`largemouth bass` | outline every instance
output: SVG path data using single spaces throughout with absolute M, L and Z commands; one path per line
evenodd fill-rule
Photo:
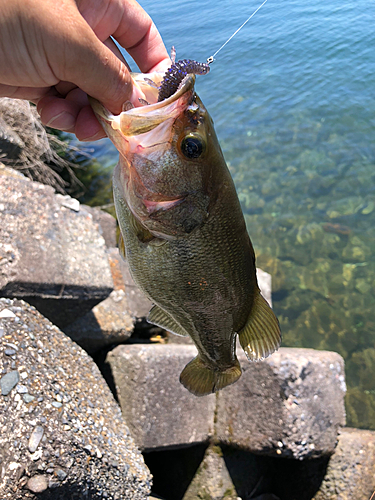
M 180 381 L 189 391 L 197 396 L 207 395 L 237 381 L 242 372 L 235 352 L 237 336 L 249 360 L 260 360 L 278 349 L 281 339 L 278 320 L 261 294 L 257 283 L 254 252 L 245 224 L 237 194 L 214 130 L 213 122 L 201 101 L 194 91 L 195 75 L 187 75 L 174 94 L 158 103 L 158 90 L 163 74 L 148 74 L 133 74 L 133 79 L 144 94 L 143 106 L 125 110 L 119 115 L 114 116 L 97 101 L 90 99 L 93 110 L 121 155 L 113 176 L 114 200 L 127 261 L 135 282 L 154 304 L 148 316 L 148 321 L 178 335 L 190 335 L 199 353 L 181 372 Z

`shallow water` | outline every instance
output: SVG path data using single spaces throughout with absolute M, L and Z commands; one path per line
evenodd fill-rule
M 258 266 L 272 274 L 274 307 L 282 326 L 284 346 L 303 346 L 337 351 L 345 358 L 347 374 L 347 409 L 348 425 L 375 429 L 375 52 L 375 3 L 367 1 L 314 0 L 279 2 L 269 0 L 244 28 L 218 55 L 209 75 L 197 78 L 197 91 L 212 116 L 223 151 L 235 181 L 257 257 Z M 154 19 L 168 47 L 175 44 L 178 58 L 192 58 L 204 62 L 235 31 L 261 2 L 224 0 L 165 1 L 141 0 L 143 6 Z M 118 154 L 107 140 L 94 145 L 99 161 L 104 165 L 100 181 L 106 180 Z M 105 186 L 96 196 L 100 204 L 108 201 L 109 186 Z

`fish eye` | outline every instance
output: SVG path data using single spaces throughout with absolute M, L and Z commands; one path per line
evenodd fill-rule
M 204 145 L 203 141 L 199 136 L 195 135 L 188 135 L 183 138 L 180 144 L 180 148 L 182 153 L 186 158 L 190 159 L 194 159 L 200 157 L 204 151 Z

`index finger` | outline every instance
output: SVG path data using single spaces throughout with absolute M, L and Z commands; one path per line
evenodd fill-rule
M 169 56 L 160 34 L 151 18 L 135 0 L 121 0 L 124 7 L 124 13 L 117 31 L 113 35 L 120 44 L 132 57 L 142 72 L 162 71 L 166 71 L 171 63 Z
M 166 71 L 171 65 L 171 60 L 160 35 L 153 21 L 150 28 L 140 41 L 132 46 L 128 47 L 124 47 L 134 60 L 142 72 L 146 73 L 154 71 Z M 119 39 L 119 43 L 124 46 Z
M 137 64 L 140 70 L 144 73 L 149 73 L 153 71 L 165 71 L 172 65 L 166 48 L 159 32 L 152 20 L 142 9 L 143 13 L 138 13 L 141 15 L 132 21 L 131 18 L 133 14 L 136 18 L 137 11 L 135 10 L 127 15 L 119 27 L 118 33 L 115 33 L 114 36 L 119 43 L 131 56 Z M 138 20 L 138 26 L 136 23 Z
M 150 17 L 138 3 L 134 0 L 107 0 L 106 5 L 100 4 L 103 11 L 101 16 L 99 12 L 97 2 L 93 1 L 87 2 L 83 0 L 80 6 L 81 13 L 93 30 L 98 38 L 103 41 L 111 36 L 127 51 L 137 64 L 141 72 L 166 71 L 171 63 L 169 56 L 158 30 Z

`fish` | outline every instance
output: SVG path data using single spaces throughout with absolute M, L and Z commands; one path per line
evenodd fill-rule
M 208 395 L 236 382 L 241 377 L 241 369 L 236 353 L 237 338 L 248 359 L 254 361 L 265 358 L 278 349 L 281 339 L 279 322 L 266 300 L 262 296 L 257 282 L 254 251 L 247 229 L 235 187 L 217 138 L 212 119 L 195 91 L 195 74 L 185 74 L 177 89 L 166 93 L 164 98 L 158 101 L 164 74 L 155 72 L 146 74 L 132 73 L 133 81 L 143 95 L 137 108 L 126 102 L 120 115 L 113 115 L 97 100 L 90 98 L 91 105 L 104 130 L 119 152 L 119 161 L 113 172 L 113 189 L 115 206 L 122 239 L 119 250 L 127 261 L 134 281 L 153 304 L 147 319 L 151 323 L 177 335 L 190 336 L 198 351 L 197 356 L 184 367 L 179 380 L 186 389 L 196 396 Z

